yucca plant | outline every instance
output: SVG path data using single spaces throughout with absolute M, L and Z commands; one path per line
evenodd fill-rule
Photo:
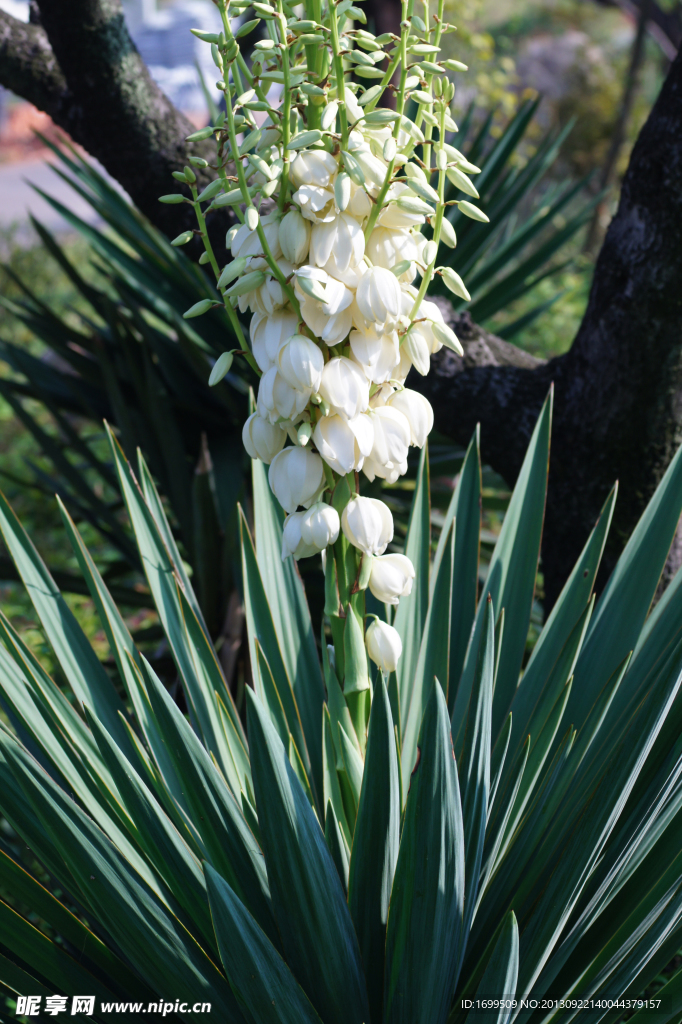
M 682 943 L 682 863 L 679 816 L 682 799 L 682 588 L 679 574 L 652 610 L 651 605 L 682 508 L 682 454 L 675 457 L 596 604 L 593 586 L 616 498 L 615 487 L 525 666 L 524 653 L 540 545 L 549 453 L 550 399 L 540 415 L 479 597 L 478 579 L 481 478 L 477 436 L 473 437 L 431 560 L 427 459 L 422 456 L 405 551 L 418 569 L 412 594 L 402 600 L 393 622 L 404 643 L 397 674 L 373 678 L 368 733 L 358 734 L 323 639 L 320 658 L 299 576 L 291 560 L 281 561 L 282 518 L 261 462 L 253 462 L 254 537 L 241 517 L 243 580 L 253 678 L 244 733 L 146 465 L 140 456 L 136 479 L 114 437 L 109 437 L 115 472 L 183 690 L 187 714 L 172 700 L 134 644 L 75 526 L 62 506 L 64 528 L 96 606 L 119 671 L 113 679 L 104 671 L 29 539 L 4 499 L 0 503 L 0 529 L 71 689 L 61 691 L 4 615 L 0 615 L 0 681 L 5 718 L 0 729 L 0 805 L 4 819 L 0 857 L 0 980 L 13 997 L 93 995 L 96 1020 L 115 1012 L 189 1018 L 210 1002 L 213 1016 L 228 1022 L 429 1022 L 580 1019 L 617 1021 Z M 681 1019 L 682 979 L 676 978 L 635 1019 L 665 1022 Z

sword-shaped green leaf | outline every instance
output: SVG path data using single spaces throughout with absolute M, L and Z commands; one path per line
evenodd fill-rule
M 450 1008 L 464 943 L 463 926 L 465 863 L 463 824 L 456 764 L 453 756 L 448 709 L 442 689 L 436 684 L 426 709 L 419 739 L 419 757 L 412 774 L 390 904 L 387 929 L 384 1016 L 385 1024 L 444 1024 Z
M 437 679 L 447 691 L 447 673 L 449 669 L 449 636 L 453 595 L 453 575 L 456 525 L 453 520 L 440 564 L 434 570 L 436 576 L 423 633 L 415 672 L 410 686 L 405 687 L 405 698 L 401 697 L 401 712 L 404 725 L 404 733 L 401 747 L 403 792 L 407 792 L 410 776 L 417 754 L 417 741 L 423 717 Z
M 393 624 L 401 636 L 402 644 L 402 655 L 398 663 L 396 673 L 403 726 L 406 720 L 405 708 L 409 702 L 408 695 L 417 665 L 429 601 L 430 525 L 430 510 L 428 446 L 426 443 L 421 452 L 413 501 L 411 507 L 404 553 L 411 561 L 416 571 L 411 594 L 401 599 L 396 611 Z
M 380 678 L 375 687 L 371 710 L 364 772 L 351 854 L 348 890 L 348 903 L 360 947 L 367 983 L 371 1020 L 380 1022 L 382 1015 L 386 929 L 389 904 L 400 839 L 400 820 L 401 816 L 399 770 L 390 705 L 384 679 Z
M 511 910 L 505 917 L 501 931 L 476 993 L 476 999 L 480 1000 L 501 1001 L 499 1008 L 492 1008 L 476 1013 L 477 1024 L 507 1024 L 514 1010 L 514 1003 L 518 973 L 519 959 L 519 944 L 518 925 L 514 914 Z
M 252 753 L 253 779 L 261 834 L 275 916 L 282 940 L 283 951 L 290 968 L 326 1024 L 365 1024 L 369 1019 L 366 988 L 357 941 L 339 877 L 319 824 L 266 711 L 250 689 L 247 693 L 248 707 L 248 728 Z
M 205 873 L 212 914 L 222 962 L 236 998 L 247 1019 L 257 1024 L 321 1024 L 319 1017 L 283 959 L 227 883 L 210 865 L 205 864 Z

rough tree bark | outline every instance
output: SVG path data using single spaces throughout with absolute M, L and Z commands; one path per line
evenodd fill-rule
M 179 112 L 152 79 L 126 28 L 120 0 L 38 0 L 40 24 L 23 23 L 0 10 L 0 84 L 26 99 L 45 112 L 78 143 L 99 161 L 123 187 L 141 211 L 171 238 L 185 228 L 196 226 L 191 208 L 159 205 L 158 196 L 178 189 L 171 176 L 173 170 L 181 170 L 192 153 L 201 153 L 206 146 L 188 145 L 185 140 L 195 127 Z
M 552 381 L 555 386 L 555 416 L 543 559 L 548 605 L 555 599 L 616 477 L 622 486 L 601 578 L 607 574 L 682 438 L 682 93 L 682 59 L 678 56 L 636 145 L 624 182 L 619 208 L 598 259 L 587 312 L 570 352 L 547 363 L 538 363 L 459 317 L 455 326 L 467 345 L 464 361 L 447 352 L 435 357 L 430 377 L 409 381 L 431 399 L 440 431 L 465 444 L 479 420 L 482 426 L 483 457 L 511 484 L 516 478 L 537 414 Z M 191 127 L 153 83 L 126 30 L 118 0 L 37 0 L 42 24 L 23 25 L 0 12 L 0 83 L 44 109 L 77 141 L 98 158 L 154 223 L 172 237 L 183 228 L 183 207 L 163 207 L 156 196 L 169 190 L 170 172 L 184 165 L 187 155 L 184 139 Z M 376 0 L 388 12 L 391 0 Z
M 619 478 L 620 490 L 601 575 L 603 583 L 682 439 L 682 51 L 673 62 L 659 97 L 635 145 L 623 183 L 619 206 L 598 258 L 586 314 L 571 349 L 564 355 L 534 367 L 511 365 L 502 352 L 493 359 L 499 365 L 481 365 L 474 353 L 468 366 L 448 351 L 435 357 L 429 377 L 410 380 L 410 386 L 419 388 L 433 403 L 438 429 L 462 443 L 467 443 L 477 421 L 481 422 L 483 456 L 510 484 L 515 480 L 536 416 L 552 382 L 555 388 L 555 409 L 543 556 L 548 605 L 552 605 L 580 550 L 614 481 Z M 469 346 L 471 331 L 462 323 L 457 325 Z

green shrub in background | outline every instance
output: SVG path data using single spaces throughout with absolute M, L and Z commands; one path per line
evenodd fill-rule
M 679 947 L 682 936 L 682 869 L 678 822 L 682 796 L 680 575 L 651 612 L 651 604 L 682 507 L 682 454 L 675 458 L 596 605 L 591 593 L 616 496 L 612 493 L 526 665 L 522 670 L 542 527 L 551 417 L 549 401 L 541 413 L 489 567 L 485 589 L 477 600 L 481 475 L 476 437 L 472 440 L 431 567 L 427 460 L 422 457 L 405 549 L 418 569 L 413 590 L 393 617 L 404 647 L 397 675 L 374 677 L 368 734 L 357 734 L 331 660 L 319 656 L 302 587 L 291 561 L 280 561 L 281 516 L 260 462 L 253 463 L 255 538 L 242 518 L 242 567 L 253 680 L 245 735 L 148 471 L 140 458 L 137 482 L 117 442 L 110 439 L 116 475 L 181 684 L 189 721 L 141 657 L 71 519 L 62 509 L 63 523 L 117 662 L 114 677 L 106 675 L 19 522 L 2 502 L 0 528 L 69 685 L 68 697 L 54 684 L 3 614 L 0 680 L 7 721 L 0 729 L 0 807 L 7 822 L 0 851 L 0 980 L 10 993 L 95 993 L 95 1019 L 103 1019 L 101 1001 L 207 1000 L 224 1021 L 454 1022 L 466 1019 L 463 998 L 592 998 L 590 1008 L 522 1012 L 512 1006 L 469 1015 L 470 1020 L 620 1019 L 607 1001 L 640 992 Z M 682 993 L 676 977 L 662 993 L 664 1011 L 635 1020 L 679 1020 Z

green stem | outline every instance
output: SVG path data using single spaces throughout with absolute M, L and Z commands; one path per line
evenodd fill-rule
M 197 200 L 198 192 L 195 184 L 190 185 L 193 198 L 193 205 L 205 250 L 208 254 L 210 263 L 217 281 L 220 275 L 220 271 L 206 227 L 205 217 Z M 229 320 L 238 340 L 241 349 L 244 353 L 248 363 L 260 378 L 261 371 L 249 348 L 243 333 L 241 325 L 235 311 L 232 307 L 227 296 L 223 293 L 222 297 Z
M 443 219 L 445 212 L 445 193 L 446 171 L 439 171 L 438 188 L 439 200 L 433 232 L 433 240 L 438 248 Z M 410 320 L 413 321 L 417 315 L 419 307 L 426 293 L 433 276 L 438 251 L 433 261 L 425 270 L 415 302 L 410 313 Z M 439 148 L 443 147 L 445 131 L 444 124 L 446 105 L 444 97 L 441 97 L 441 113 L 439 131 Z
M 397 140 L 399 135 L 401 120 L 404 114 L 406 99 L 406 90 L 405 85 L 407 78 L 407 41 L 409 29 L 402 27 L 401 32 L 400 58 L 401 62 L 401 74 L 397 106 L 398 117 L 394 124 L 393 133 L 393 138 Z M 368 242 L 384 204 L 386 195 L 391 184 L 395 162 L 395 157 L 389 163 L 385 179 L 381 189 L 373 206 L 364 232 L 366 244 Z M 402 23 L 406 23 L 408 8 L 407 0 L 403 0 L 402 7 Z
M 333 56 L 334 73 L 336 82 L 337 100 L 339 107 L 339 118 L 341 129 L 341 144 L 343 150 L 347 150 L 349 132 L 345 98 L 345 82 L 343 66 L 343 59 L 340 52 L 340 44 L 336 8 L 334 0 L 330 0 L 329 11 Z
M 284 46 L 282 53 L 284 83 L 283 88 L 282 123 L 283 166 L 281 174 L 281 180 L 278 204 L 279 209 L 283 210 L 288 195 L 290 158 L 288 154 L 288 146 L 291 136 L 291 94 L 289 52 L 286 46 L 286 18 L 284 13 L 282 0 L 278 0 L 279 19 L 280 29 Z

